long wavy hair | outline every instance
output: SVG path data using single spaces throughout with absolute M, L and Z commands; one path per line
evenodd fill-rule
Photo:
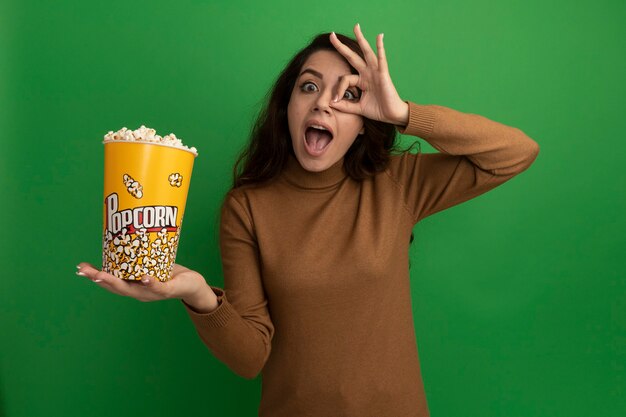
M 263 183 L 273 179 L 281 173 L 285 167 L 289 154 L 295 156 L 289 131 L 287 110 L 293 88 L 304 63 L 315 51 L 326 50 L 336 52 L 348 65 L 352 74 L 358 74 L 357 70 L 339 53 L 330 41 L 330 33 L 322 33 L 313 37 L 309 44 L 295 54 L 280 74 L 265 98 L 265 102 L 252 129 L 248 143 L 242 148 L 233 169 L 233 181 L 232 188 Z M 389 123 L 363 118 L 365 132 L 357 137 L 344 156 L 344 168 L 348 176 L 357 181 L 361 181 L 382 171 L 387 167 L 392 153 L 400 153 L 412 148 L 415 142 L 406 149 L 401 149 L 396 141 L 396 127 Z M 364 59 L 364 55 L 357 41 L 345 35 L 336 33 L 339 40 Z M 414 239 L 412 232 L 410 242 Z

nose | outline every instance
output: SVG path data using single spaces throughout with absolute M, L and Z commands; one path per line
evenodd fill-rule
M 331 99 L 331 93 L 330 89 L 326 89 L 323 93 L 318 95 L 314 103 L 312 111 L 321 111 L 325 112 L 329 114 L 331 113 L 331 108 L 329 104 Z

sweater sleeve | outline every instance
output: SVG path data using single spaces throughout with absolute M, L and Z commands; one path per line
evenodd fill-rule
M 399 133 L 421 137 L 441 153 L 421 153 L 413 154 L 406 152 L 392 158 L 387 172 L 400 188 L 404 202 L 412 217 L 414 224 L 428 216 L 476 197 L 494 188 L 527 169 L 536 158 L 539 152 L 539 145 L 519 129 L 496 122 L 480 115 L 460 112 L 447 107 L 436 105 L 419 105 L 409 101 L 409 122 L 405 128 L 398 128 Z
M 202 341 L 215 356 L 237 374 L 248 379 L 253 379 L 259 374 L 269 357 L 274 329 L 267 307 L 267 301 L 261 279 L 257 243 L 252 222 L 241 204 L 230 192 L 226 197 L 221 209 L 220 226 L 220 247 L 224 278 L 224 290 L 217 287 L 211 287 L 218 297 L 218 307 L 212 312 L 203 314 L 195 311 L 183 301 L 185 307 Z

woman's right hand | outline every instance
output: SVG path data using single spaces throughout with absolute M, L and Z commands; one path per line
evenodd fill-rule
M 200 274 L 178 264 L 173 264 L 172 276 L 169 281 L 162 282 L 153 276 L 144 275 L 142 281 L 133 281 L 123 280 L 108 273 L 97 269 L 92 264 L 82 262 L 77 267 L 77 274 L 89 278 L 98 285 L 113 293 L 134 298 L 140 301 L 145 302 L 174 298 L 182 299 L 190 305 L 212 305 L 217 306 L 217 297 Z

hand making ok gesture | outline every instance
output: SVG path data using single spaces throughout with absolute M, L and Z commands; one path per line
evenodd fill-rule
M 383 42 L 383 34 L 379 34 L 376 39 L 378 54 L 377 57 L 362 33 L 358 22 L 354 30 L 358 42 L 365 57 L 365 60 L 338 39 L 334 32 L 330 36 L 330 41 L 339 53 L 346 58 L 351 65 L 357 70 L 358 74 L 343 76 L 339 84 L 337 97 L 343 97 L 346 89 L 350 87 L 358 87 L 361 91 L 361 96 L 358 102 L 351 102 L 347 100 L 331 100 L 330 104 L 334 109 L 344 112 L 358 114 L 369 119 L 405 126 L 408 122 L 408 104 L 400 98 L 390 78 Z

